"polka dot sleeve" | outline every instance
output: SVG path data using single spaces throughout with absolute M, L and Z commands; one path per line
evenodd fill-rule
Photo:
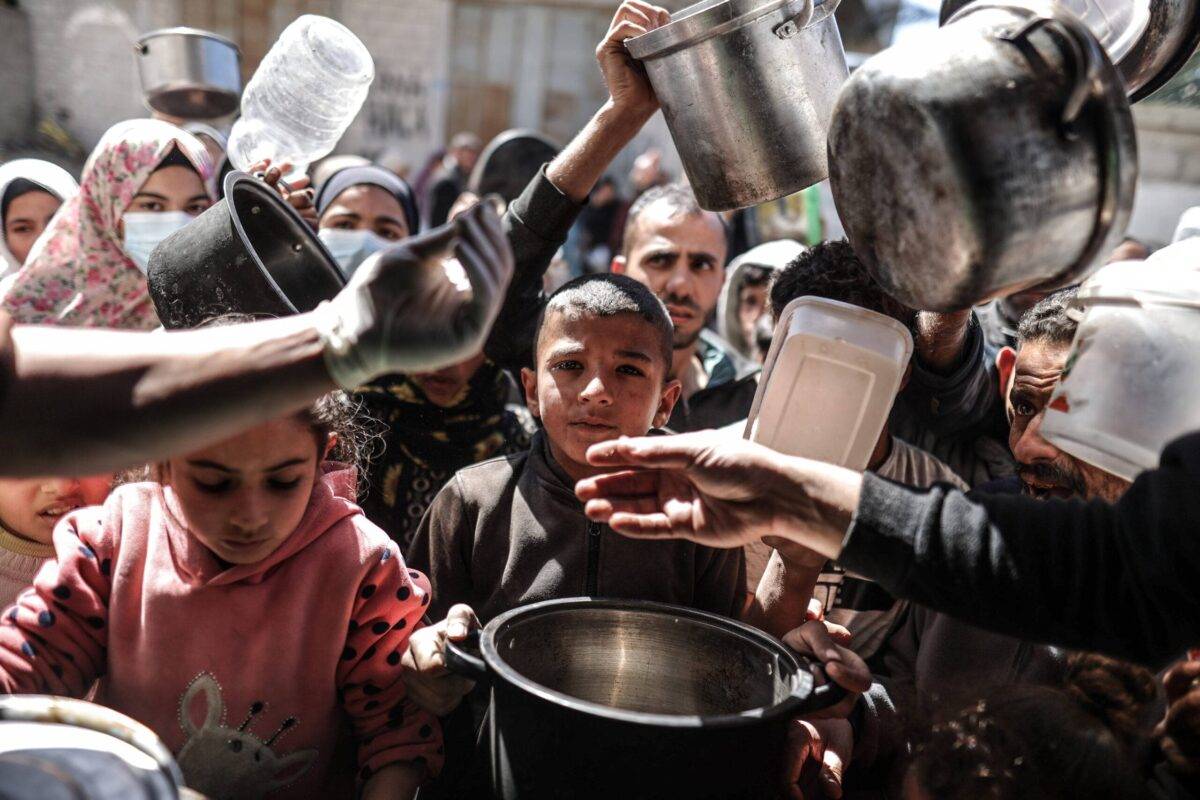
M 6 610 L 0 620 L 0 690 L 11 693 L 41 693 L 81 697 L 105 671 L 108 633 L 108 603 L 111 586 L 113 539 L 106 530 L 101 508 L 93 507 L 72 513 L 59 523 L 54 533 L 55 558 L 46 562 L 35 577 L 33 586 L 20 595 L 15 605 Z
M 389 544 L 379 552 L 378 560 L 360 586 L 337 674 L 339 698 L 352 723 L 359 750 L 360 778 L 364 780 L 383 767 L 396 762 L 424 761 L 429 775 L 436 775 L 440 769 L 443 755 L 441 731 L 437 718 L 411 703 L 401 678 L 400 661 L 412 632 L 420 623 L 430 600 L 429 582 L 420 572 L 408 569 L 394 544 Z

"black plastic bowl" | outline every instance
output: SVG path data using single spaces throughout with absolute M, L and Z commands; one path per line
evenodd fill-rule
M 152 253 L 147 267 L 149 291 L 162 325 L 169 329 L 191 328 L 223 315 L 282 316 L 308 311 L 336 295 L 347 282 L 330 254 L 297 212 L 279 197 L 275 190 L 250 174 L 234 171 L 223 178 L 224 198 L 183 228 L 166 238 Z

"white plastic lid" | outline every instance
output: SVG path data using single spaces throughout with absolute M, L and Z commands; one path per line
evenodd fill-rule
M 789 304 L 780 317 L 745 431 L 745 437 L 783 453 L 809 458 L 858 469 L 865 469 L 888 416 L 912 352 L 912 337 L 904 325 L 886 316 L 855 306 L 822 298 L 802 297 Z

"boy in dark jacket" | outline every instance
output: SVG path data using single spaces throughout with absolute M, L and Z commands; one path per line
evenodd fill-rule
M 406 561 L 429 576 L 434 595 L 429 610 L 436 638 L 404 653 L 402 664 L 408 689 L 420 706 L 444 716 L 459 709 L 447 722 L 447 765 L 438 784 L 428 790 L 437 798 L 486 796 L 480 756 L 471 757 L 471 738 L 479 719 L 459 704 L 472 688 L 471 682 L 445 671 L 443 642 L 465 636 L 467 627 L 521 605 L 544 600 L 586 595 L 669 602 L 733 617 L 739 616 L 745 597 L 745 565 L 741 549 L 721 550 L 675 541 L 640 541 L 616 535 L 608 526 L 588 521 L 573 488 L 579 479 L 596 473 L 584 457 L 589 445 L 623 436 L 640 436 L 666 423 L 681 392 L 680 382 L 668 378 L 672 352 L 672 326 L 663 304 L 643 285 L 625 276 L 602 274 L 572 280 L 550 297 L 538 327 L 534 368 L 521 370 L 528 408 L 542 423 L 529 452 L 486 461 L 459 471 L 436 497 L 417 531 Z
M 575 482 L 597 471 L 585 463 L 588 446 L 619 436 L 640 436 L 666 423 L 680 394 L 680 383 L 667 377 L 671 356 L 671 323 L 662 304 L 640 283 L 622 276 L 605 274 L 579 278 L 565 285 L 549 300 L 538 331 L 535 369 L 521 370 L 529 410 L 543 422 L 529 452 L 492 460 L 461 470 L 439 494 L 421 523 L 407 558 L 413 567 L 428 573 L 433 589 L 430 617 L 441 620 L 455 603 L 466 603 L 485 621 L 515 606 L 547 599 L 585 595 L 630 598 L 674 603 L 737 617 L 744 599 L 744 563 L 741 553 L 676 542 L 641 542 L 614 534 L 608 527 L 588 521 L 574 492 Z

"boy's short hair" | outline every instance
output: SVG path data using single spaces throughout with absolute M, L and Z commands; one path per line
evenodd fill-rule
M 846 240 L 822 242 L 798 256 L 776 275 L 770 295 L 774 315 L 777 320 L 790 302 L 802 296 L 812 296 L 844 302 L 891 317 L 912 330 L 915 324 L 917 312 L 889 295 L 871 275 Z
M 624 275 L 605 273 L 578 277 L 565 284 L 551 295 L 539 319 L 535 347 L 539 350 L 546 319 L 551 313 L 560 313 L 570 321 L 586 317 L 606 318 L 624 314 L 636 315 L 653 327 L 657 335 L 659 351 L 668 370 L 672 362 L 674 329 L 667 310 L 660 300 L 643 284 Z

